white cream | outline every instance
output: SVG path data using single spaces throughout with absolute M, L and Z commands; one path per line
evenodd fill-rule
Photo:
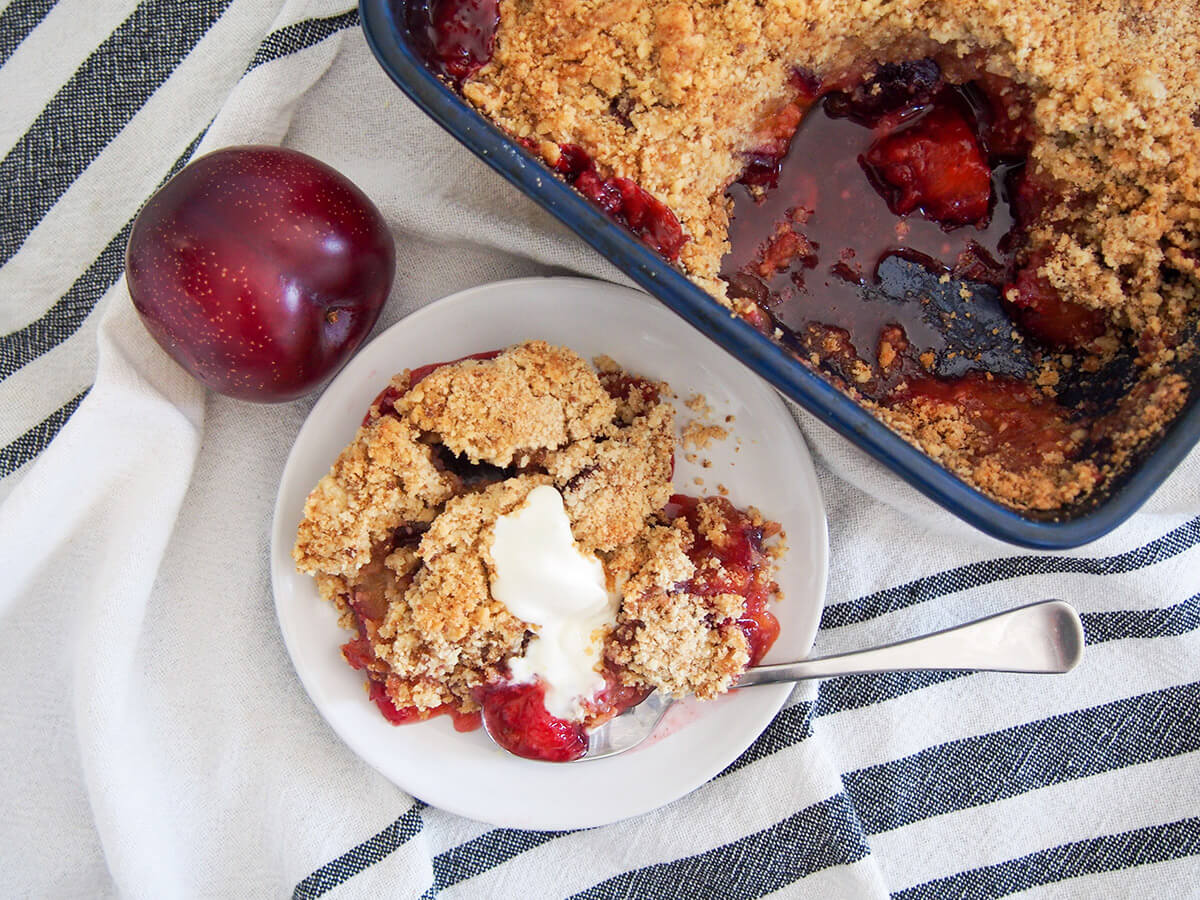
M 607 591 L 603 566 L 597 558 L 581 553 L 575 543 L 560 493 L 553 487 L 544 484 L 531 491 L 522 507 L 497 519 L 491 551 L 495 567 L 491 585 L 492 593 L 515 616 L 538 627 L 523 656 L 509 661 L 512 679 L 523 682 L 539 677 L 546 683 L 545 706 L 552 716 L 575 721 L 583 717 L 582 703 L 606 686 L 604 679 L 595 669 L 601 654 L 600 629 L 615 623 L 619 600 Z

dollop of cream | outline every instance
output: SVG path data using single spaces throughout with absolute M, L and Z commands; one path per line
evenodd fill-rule
M 604 568 L 597 557 L 582 553 L 576 545 L 560 492 L 549 484 L 533 488 L 522 507 L 497 519 L 490 551 L 494 564 L 491 592 L 516 617 L 537 626 L 537 632 L 527 645 L 524 656 L 510 660 L 510 675 L 520 683 L 540 677 L 546 685 L 545 706 L 552 715 L 577 722 L 583 715 L 583 702 L 605 687 L 605 680 L 595 668 L 601 657 L 601 628 L 614 625 L 620 598 L 607 590 Z

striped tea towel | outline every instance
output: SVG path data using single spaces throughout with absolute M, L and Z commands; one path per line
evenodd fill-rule
M 857 677 L 798 687 L 789 705 L 737 763 L 693 794 L 641 819 L 583 832 L 539 833 L 490 828 L 428 807 L 388 783 L 341 745 L 316 714 L 289 664 L 274 617 L 268 575 L 268 530 L 282 463 L 312 400 L 265 408 L 206 394 L 159 351 L 134 315 L 120 274 L 129 224 L 146 196 L 197 153 L 239 142 L 283 143 L 322 158 L 354 179 L 384 210 L 399 246 L 398 278 L 380 329 L 435 297 L 500 278 L 568 271 L 621 280 L 619 274 L 435 127 L 387 81 L 365 46 L 354 9 L 344 0 L 10 0 L 0 11 L 0 423 L 0 893 L 7 896 L 256 897 L 799 897 L 1200 897 L 1200 455 L 1194 453 L 1133 521 L 1088 549 L 1053 556 L 1017 552 L 961 525 L 800 412 L 797 418 L 817 456 L 830 522 L 833 566 L 818 652 L 838 652 L 939 628 L 1048 596 L 1067 598 L 1083 611 L 1090 648 L 1082 668 L 1061 679 L 956 673 Z

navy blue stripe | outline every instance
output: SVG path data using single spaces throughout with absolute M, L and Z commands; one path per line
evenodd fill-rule
M 1105 835 L 1045 849 L 1022 857 L 933 880 L 892 894 L 892 900 L 943 900 L 953 898 L 995 898 L 1077 877 L 1126 869 L 1200 854 L 1200 818 L 1193 817 L 1175 822 L 1145 827 L 1117 834 Z M 1152 885 L 1145 885 L 1144 896 L 1183 897 L 1183 893 L 1161 893 Z M 1185 874 L 1185 882 L 1176 884 L 1177 890 L 1184 892 L 1195 889 L 1195 879 Z
M 1126 573 L 1156 564 L 1184 552 L 1200 543 L 1200 516 L 1149 543 L 1124 553 L 1102 558 L 1027 555 L 988 560 L 962 566 L 849 601 L 829 605 L 823 611 L 821 628 L 835 628 L 861 623 L 885 614 L 952 593 L 1015 578 L 1033 575 L 1074 573 L 1100 575 Z
M 359 22 L 359 13 L 356 7 L 344 13 L 327 17 L 307 19 L 284 27 L 271 33 L 263 40 L 247 68 L 248 72 L 263 64 L 312 46 L 340 31 L 357 26 Z
M 847 773 L 842 780 L 868 835 L 883 832 L 934 816 L 986 804 L 1048 786 L 1138 764 L 1200 750 L 1200 730 L 1194 726 L 1194 711 L 1200 704 L 1200 682 L 1176 686 L 986 734 L 941 744 L 907 757 Z
M 869 849 L 846 795 L 840 794 L 804 809 L 770 827 L 714 849 L 682 859 L 629 871 L 573 895 L 573 900 L 597 900 L 620 897 L 698 897 L 734 900 L 757 897 L 832 866 L 850 864 L 868 856 Z
M 846 676 L 820 682 L 814 715 L 821 716 L 882 703 L 931 686 L 964 677 L 973 673 L 957 671 L 918 671 Z
M 575 832 L 569 831 L 547 831 L 543 832 L 501 828 L 493 830 L 435 856 L 432 863 L 433 871 L 433 882 L 423 898 L 435 898 L 441 890 L 487 871 L 525 852 L 560 836 Z
M 0 337 L 0 380 L 8 377 L 22 367 L 64 341 L 76 332 L 100 299 L 123 274 L 125 248 L 133 223 L 131 218 L 81 276 L 75 281 L 67 292 L 38 319 L 21 329 Z M 207 130 L 208 125 L 191 142 L 159 183 L 159 188 L 180 171 L 191 158 Z
M 1173 606 L 1157 609 L 1085 613 L 1081 615 L 1087 644 L 1092 645 L 1119 639 L 1152 638 L 1181 635 L 1200 628 L 1200 593 Z
M 814 704 L 810 702 L 801 702 L 785 708 L 779 712 L 767 728 L 754 742 L 750 747 L 716 777 L 721 777 L 732 773 L 747 765 L 769 756 L 788 746 L 798 744 L 812 735 L 811 720 L 814 713 Z
M 293 900 L 313 900 L 389 855 L 421 831 L 423 827 L 422 811 L 426 805 L 417 800 L 412 807 L 382 831 L 315 871 L 298 884 L 293 892 Z
M 232 0 L 146 0 L 89 56 L 0 163 L 0 209 L 5 209 L 5 227 L 0 230 L 0 266 L 12 258 L 36 225 L 78 177 L 144 105 L 224 11 Z
M 0 449 L 0 478 L 6 477 L 21 466 L 41 453 L 77 408 L 90 389 L 90 387 L 73 398 L 41 422 L 4 447 Z
M 539 832 L 509 829 L 495 829 L 440 854 L 433 861 L 434 881 L 425 898 L 436 897 L 441 890 L 483 873 L 527 851 L 569 832 Z M 783 709 L 763 735 L 721 774 L 728 774 L 778 750 L 781 743 L 798 743 L 810 734 L 811 704 L 802 703 Z
M 0 14 L 0 67 L 4 64 L 19 45 L 45 17 L 54 5 L 55 0 L 13 0 Z

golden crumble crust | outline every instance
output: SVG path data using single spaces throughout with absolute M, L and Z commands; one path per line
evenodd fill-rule
M 432 508 L 450 496 L 450 485 L 432 462 L 430 447 L 420 442 L 416 429 L 392 417 L 377 418 L 359 429 L 354 441 L 344 450 L 307 499 L 293 554 L 300 572 L 352 575 L 370 559 L 372 544 L 387 535 L 404 522 L 426 521 Z
M 1015 471 L 995 454 L 981 454 L 978 449 L 983 440 L 976 427 L 957 405 L 919 399 L 890 408 L 868 403 L 878 415 L 904 438 L 951 471 L 1012 506 L 1041 511 L 1058 509 L 1080 499 L 1098 484 L 1102 476 L 1099 465 L 1087 459 L 1071 461 L 1061 454 L 1047 456 L 1035 465 Z M 1085 431 L 1077 440 L 1066 444 L 1072 450 L 1085 435 Z
M 736 623 L 744 611 L 744 598 L 730 593 L 701 597 L 679 588 L 697 573 L 687 553 L 695 538 L 682 518 L 671 527 L 655 527 L 632 551 L 633 559 L 626 561 L 633 573 L 623 587 L 623 600 L 614 636 L 605 650 L 608 658 L 623 668 L 627 681 L 649 684 L 672 697 L 692 693 L 707 700 L 728 689 L 749 661 L 749 647 L 745 634 Z M 724 525 L 711 528 L 716 537 Z
M 489 586 L 494 573 L 489 551 L 496 519 L 519 508 L 532 488 L 551 481 L 547 476 L 521 476 L 450 500 L 421 540 L 417 554 L 421 564 L 407 591 L 390 602 L 375 651 L 403 681 L 442 681 L 455 696 L 469 696 L 469 689 L 484 680 L 503 660 L 519 650 L 530 625 L 512 615 L 504 605 L 492 597 Z
M 540 449 L 552 450 L 596 432 L 612 420 L 616 406 L 585 361 L 572 352 L 536 340 L 519 346 L 493 360 L 468 360 L 436 370 L 408 391 L 396 407 L 417 429 L 437 435 L 443 445 L 475 462 L 483 461 L 500 466 L 510 465 L 518 454 Z
M 663 507 L 669 498 L 674 441 L 672 407 L 658 402 L 645 415 L 637 417 L 626 427 L 613 429 L 599 439 L 578 442 L 546 458 L 545 467 L 562 486 L 563 501 L 573 525 L 573 533 L 583 548 L 590 551 L 610 551 L 635 539 L 653 514 Z
M 744 632 L 726 612 L 735 611 L 742 598 L 732 595 L 718 595 L 698 604 L 693 596 L 657 590 L 625 601 L 630 619 L 636 621 L 629 644 L 610 644 L 609 658 L 624 667 L 627 677 L 632 676 L 641 683 L 653 685 L 664 694 L 677 697 L 691 693 L 701 699 L 710 699 L 727 690 L 749 662 L 748 643 Z M 714 615 L 719 623 L 713 624 Z
M 677 2 L 657 5 L 624 0 L 535 0 L 531 2 L 501 2 L 496 50 L 491 63 L 463 85 L 464 95 L 515 136 L 546 142 L 545 155 L 554 157 L 558 143 L 575 143 L 587 150 L 607 172 L 630 178 L 669 206 L 680 219 L 690 239 L 681 250 L 680 262 L 704 287 L 723 297 L 723 285 L 716 278 L 718 260 L 727 248 L 727 214 L 719 194 L 737 177 L 744 163 L 737 153 L 751 142 L 750 130 L 790 94 L 787 84 L 789 66 L 769 41 L 764 11 L 751 2 L 711 4 Z
M 1120 466 L 1136 453 L 1140 446 L 1157 435 L 1179 412 L 1187 401 L 1189 394 L 1188 383 L 1177 373 L 1170 373 L 1154 378 L 1148 378 L 1137 384 L 1129 394 L 1122 399 L 1117 409 L 1096 424 L 1093 430 L 1094 436 L 1112 441 L 1111 466 Z

